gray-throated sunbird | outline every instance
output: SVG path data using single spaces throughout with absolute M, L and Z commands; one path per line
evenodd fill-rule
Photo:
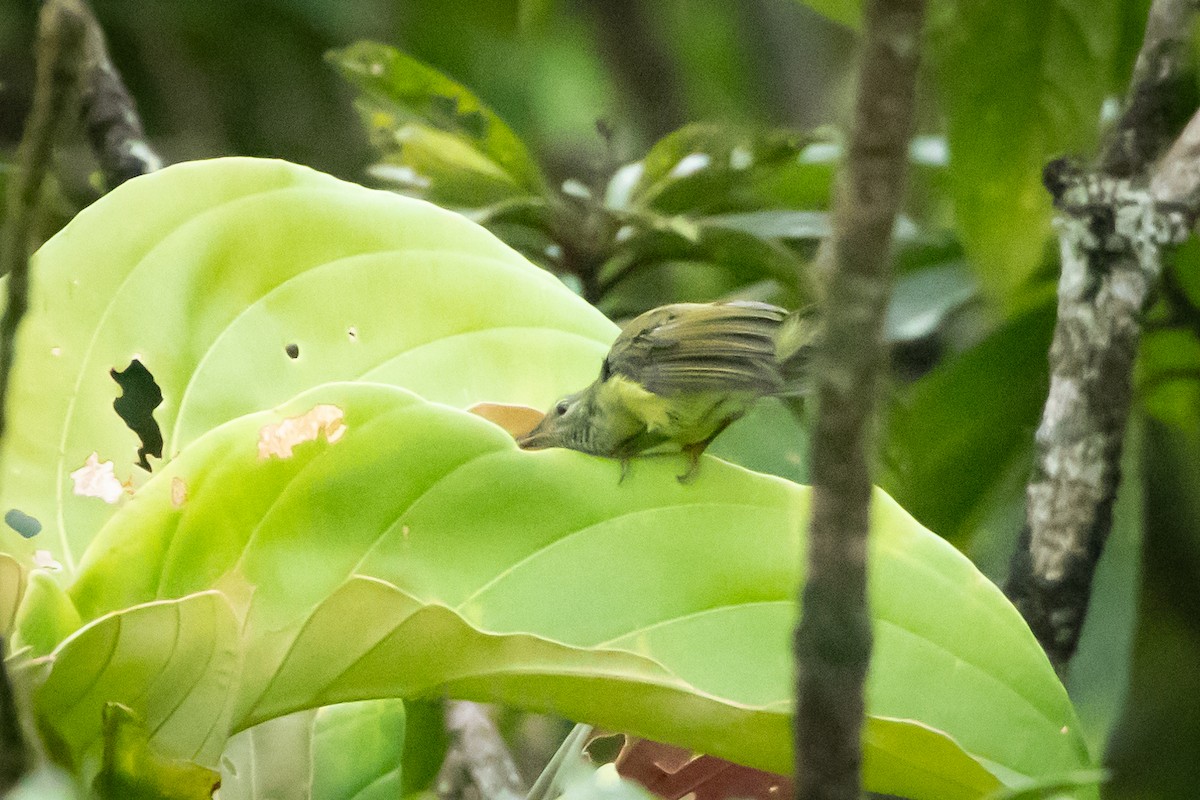
M 622 460 L 622 476 L 630 458 L 653 448 L 676 446 L 688 457 L 688 469 L 678 480 L 688 483 L 697 473 L 700 455 L 717 436 L 762 397 L 798 395 L 805 391 L 807 364 L 817 329 L 816 316 L 805 312 L 790 313 L 781 308 L 760 302 L 739 301 L 719 303 L 684 303 L 662 306 L 636 317 L 624 327 L 603 362 L 598 378 L 591 385 L 558 401 L 532 431 L 517 440 L 526 449 L 561 447 Z

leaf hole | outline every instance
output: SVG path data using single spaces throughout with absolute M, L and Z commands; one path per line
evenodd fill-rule
M 298 359 L 300 353 L 298 344 L 294 343 L 290 343 L 285 346 L 285 351 L 289 358 L 293 360 Z
M 6 524 L 24 538 L 29 539 L 37 535 L 42 529 L 42 524 L 38 519 L 16 508 L 10 510 L 4 515 L 4 520 Z
M 138 450 L 138 466 L 149 472 L 151 468 L 146 456 L 162 458 L 163 438 L 160 428 L 152 413 L 163 402 L 163 395 L 153 376 L 138 358 L 134 358 L 124 371 L 110 370 L 110 374 L 124 393 L 113 402 L 114 411 L 141 440 L 141 445 Z

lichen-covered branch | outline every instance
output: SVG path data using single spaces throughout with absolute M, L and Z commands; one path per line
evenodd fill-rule
M 891 234 L 905 184 L 907 149 L 913 122 L 914 94 L 924 12 L 923 0 L 871 0 L 865 8 L 865 29 L 853 128 L 837 191 L 832 238 L 827 251 L 825 334 L 817 354 L 816 381 L 817 414 L 812 443 L 813 500 L 801 621 L 796 631 L 797 703 L 795 718 L 796 792 L 798 800 L 856 800 L 860 797 L 861 733 L 864 710 L 863 688 L 872 642 L 866 596 L 868 519 L 871 487 L 869 448 L 877 388 L 885 363 L 882 329 L 889 288 Z
M 0 238 L 0 274 L 8 275 L 6 308 L 0 322 L 0 438 L 4 434 L 6 419 L 4 412 L 15 351 L 16 331 L 27 309 L 28 299 L 30 240 L 43 182 L 50 166 L 55 136 L 65 117 L 78 74 L 79 55 L 84 37 L 84 28 L 77 18 L 64 12 L 58 4 L 51 2 L 43 6 L 39 19 L 33 104 L 18 151 L 16 169 L 7 190 L 5 222 Z
M 98 159 L 108 190 L 131 178 L 160 169 L 164 164 L 148 141 L 133 100 L 110 58 L 102 30 L 85 0 L 58 0 L 68 13 L 78 16 L 86 32 L 80 70 L 80 112 L 91 146 Z
M 1077 647 L 1089 600 L 1093 575 L 1112 523 L 1112 508 L 1119 480 L 1119 462 L 1131 401 L 1131 374 L 1141 332 L 1140 315 L 1161 274 L 1164 249 L 1185 239 L 1196 216 L 1194 200 L 1200 167 L 1195 158 L 1199 134 L 1190 126 L 1154 175 L 1150 167 L 1175 134 L 1170 104 L 1189 65 L 1188 35 L 1197 3 L 1192 0 L 1154 0 L 1124 114 L 1111 132 L 1096 167 L 1089 172 L 1065 160 L 1046 168 L 1046 184 L 1055 200 L 1062 267 L 1058 297 L 1058 318 L 1050 352 L 1051 380 L 1047 401 L 1036 436 L 1037 458 L 1027 490 L 1027 522 L 1014 557 L 1006 589 L 1061 674 Z
M 483 800 L 519 800 L 525 797 L 527 790 L 519 774 L 514 761 L 490 716 L 484 707 L 474 702 L 457 700 L 447 702 L 445 715 L 447 731 L 451 738 L 451 743 L 436 783 L 437 795 L 444 800 L 462 800 L 466 798 L 479 798 Z

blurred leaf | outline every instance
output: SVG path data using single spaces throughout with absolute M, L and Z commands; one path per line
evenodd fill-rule
M 887 425 L 886 466 L 880 481 L 915 516 L 934 531 L 959 543 L 966 525 L 987 494 L 1032 435 L 1044 403 L 1048 382 L 1047 352 L 1055 318 L 1054 297 L 1047 297 L 1042 303 L 1015 317 L 973 348 L 942 365 L 911 386 L 892 404 Z
M 123 704 L 112 702 L 105 705 L 103 712 L 104 729 L 103 764 L 93 784 L 93 791 L 100 800 L 209 800 L 220 783 L 219 773 L 189 761 L 162 757 L 149 744 L 150 732 L 139 716 Z
M 1135 381 L 1138 396 L 1147 413 L 1179 430 L 1191 433 L 1200 432 L 1200 341 L 1192 330 L 1182 328 L 1149 330 L 1142 338 L 1136 366 Z
M 631 197 L 633 204 L 670 214 L 712 214 L 743 209 L 748 189 L 770 178 L 773 174 L 795 162 L 809 139 L 799 134 L 787 131 L 745 132 L 730 126 L 708 123 L 695 123 L 669 134 L 654 145 L 642 161 L 643 168 Z M 751 201 L 750 210 L 762 207 L 760 203 Z
M 753 235 L 761 239 L 818 240 L 827 237 L 830 233 L 830 217 L 828 213 L 817 211 L 767 210 L 751 212 L 734 213 L 702 217 L 697 220 L 700 224 L 736 230 Z
M 313 800 L 391 800 L 402 796 L 402 761 L 406 746 L 405 727 L 406 718 L 404 701 L 397 699 L 382 699 L 324 706 L 316 711 L 313 727 Z
M 808 483 L 809 430 L 806 418 L 798 418 L 781 399 L 768 398 L 757 403 L 744 418 L 733 425 L 716 440 L 707 452 L 753 470 L 775 475 L 803 484 Z
M 799 0 L 828 19 L 846 26 L 856 31 L 861 31 L 862 23 L 862 0 Z
M 1000 789 L 989 795 L 987 800 L 1073 800 L 1079 796 L 1079 790 L 1093 788 L 1109 779 L 1109 773 L 1105 770 L 1080 770 L 1035 781 L 1021 787 Z
M 885 336 L 889 341 L 917 339 L 934 333 L 947 315 L 975 297 L 977 292 L 977 285 L 962 261 L 909 272 L 899 276 L 895 282 L 887 311 L 885 326 Z
M 347 48 L 331 51 L 326 58 L 362 93 L 364 116 L 374 134 L 372 138 L 391 163 L 411 168 L 419 177 L 432 181 L 449 182 L 456 168 L 476 179 L 484 196 L 477 202 L 463 202 L 472 206 L 484 205 L 504 196 L 501 192 L 507 185 L 509 195 L 539 193 L 544 185 L 541 174 L 523 142 L 502 120 L 465 87 L 427 65 L 388 46 L 370 42 L 357 42 Z
M 56 766 L 45 764 L 26 774 L 19 782 L 4 795 L 5 800 L 81 800 L 74 782 L 68 774 Z
M 1112 69 L 1121 20 L 1118 0 L 1051 0 L 1035 3 L 1014 3 L 1007 0 L 974 0 L 970 2 L 940 4 L 930 20 L 932 51 L 943 106 L 948 116 L 948 139 L 952 162 L 949 176 L 958 227 L 968 255 L 977 266 L 984 286 L 1002 297 L 1028 279 L 1043 261 L 1051 216 L 1050 197 L 1041 184 L 1041 169 L 1050 159 L 1065 154 L 1089 152 L 1096 142 L 1100 106 L 1109 88 L 1105 79 Z

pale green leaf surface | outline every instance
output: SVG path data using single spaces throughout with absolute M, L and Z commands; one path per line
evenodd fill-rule
M 84 616 L 217 586 L 245 616 L 245 665 L 233 725 L 242 727 L 301 708 L 373 697 L 459 696 L 502 701 L 637 732 L 775 771 L 788 771 L 789 648 L 806 489 L 707 458 L 695 485 L 678 485 L 676 458 L 640 459 L 621 485 L 614 462 L 559 450 L 524 453 L 504 433 L 483 420 L 388 387 L 358 383 L 322 386 L 275 410 L 239 418 L 200 438 L 121 509 L 90 547 L 72 595 Z M 874 717 L 914 721 L 950 735 L 916 733 L 899 747 L 872 723 L 868 743 L 871 785 L 883 792 L 904 784 L 914 797 L 975 797 L 993 788 L 995 780 L 953 745 L 1019 775 L 1043 775 L 1088 765 L 1072 709 L 1043 654 L 1011 604 L 960 555 L 880 493 L 874 509 L 872 596 L 878 646 L 868 692 Z M 335 441 L 301 444 L 289 459 L 259 459 L 255 445 L 262 426 L 304 413 L 319 403 L 342 408 L 347 432 Z M 190 488 L 183 507 L 171 504 L 170 486 L 177 478 Z
M 115 508 L 97 497 L 75 497 L 69 475 L 93 453 L 115 464 L 116 480 L 139 484 L 146 474 L 134 466 L 138 441 L 111 409 L 118 390 L 108 371 L 139 357 L 160 385 L 165 399 L 155 412 L 170 457 L 199 434 L 235 416 L 275 405 L 317 382 L 362 378 L 407 385 L 431 399 L 465 406 L 485 400 L 547 406 L 565 386 L 590 382 L 616 328 L 570 291 L 470 221 L 425 203 L 341 182 L 299 166 L 249 159 L 223 159 L 176 166 L 127 183 L 85 211 L 38 253 L 30 314 L 22 330 L 11 411 L 11 436 L 6 437 L 1 502 L 40 519 L 45 530 L 29 541 L 6 529 L 0 544 L 15 555 L 49 549 L 72 574 L 78 554 Z M 299 352 L 293 360 L 284 349 L 293 343 Z
M 227 599 L 216 591 L 206 591 L 178 599 L 151 602 L 102 616 L 64 641 L 55 651 L 52 669 L 34 696 L 41 725 L 52 733 L 51 740 L 65 746 L 62 755 L 72 758 L 85 775 L 98 767 L 102 714 L 106 703 L 118 702 L 134 710 L 144 721 L 157 751 L 164 757 L 184 759 L 202 764 L 215 764 L 229 732 L 231 704 L 228 689 L 236 683 L 239 667 L 237 624 Z
M 317 710 L 311 709 L 275 718 L 237 733 L 228 740 L 220 761 L 222 783 L 219 800 L 312 800 L 313 723 Z

